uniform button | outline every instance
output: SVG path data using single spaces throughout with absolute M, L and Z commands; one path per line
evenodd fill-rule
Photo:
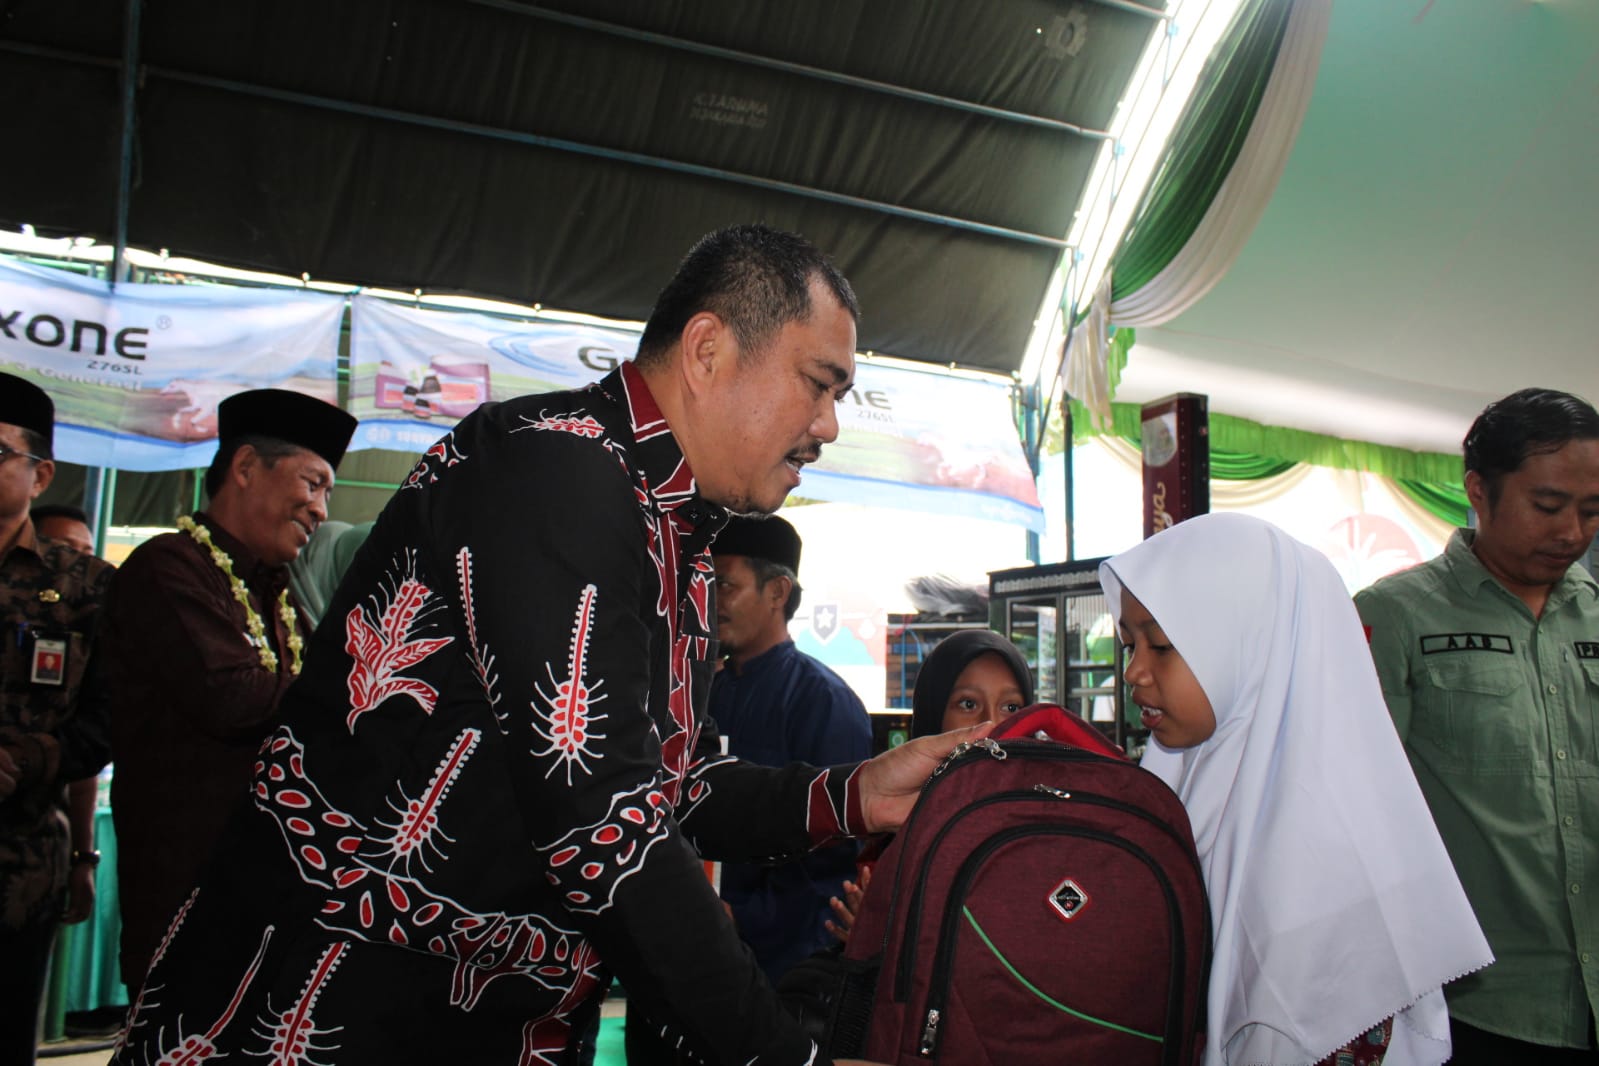
M 1558 693 L 1558 686 L 1554 684 L 1550 684 L 1547 688 L 1547 691 L 1550 695 L 1554 695 Z
M 1581 888 L 1580 883 L 1573 882 L 1570 886 L 1570 891 L 1573 895 L 1580 894 Z
M 1590 962 L 1591 958 L 1590 953 L 1582 952 L 1580 958 L 1582 963 L 1586 964 Z
M 1566 759 L 1567 755 L 1566 751 L 1563 749 L 1558 749 L 1555 754 L 1557 759 L 1562 760 Z
M 1572 816 L 1565 816 L 1562 823 L 1568 827 L 1573 826 L 1575 821 Z

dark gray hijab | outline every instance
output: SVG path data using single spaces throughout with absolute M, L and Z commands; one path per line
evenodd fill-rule
M 999 654 L 1011 669 L 1023 694 L 1023 707 L 1034 702 L 1033 680 L 1027 662 L 1013 643 L 988 629 L 957 631 L 939 643 L 926 657 L 917 676 L 913 697 L 912 737 L 919 737 L 940 732 L 946 705 L 958 677 L 970 662 L 979 656 L 991 652 Z

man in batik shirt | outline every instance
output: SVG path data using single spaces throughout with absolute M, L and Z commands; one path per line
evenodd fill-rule
M 805 240 L 759 227 L 738 227 L 701 240 L 657 301 L 634 361 L 587 389 L 485 405 L 429 450 L 384 511 L 334 599 L 256 768 L 254 806 L 239 816 L 152 968 L 119 1063 L 145 1063 L 189 1040 L 199 1052 L 271 1053 L 291 1062 L 572 1063 L 613 972 L 670 1035 L 706 1062 L 794 1066 L 827 1061 L 781 1008 L 705 878 L 700 859 L 793 856 L 835 837 L 897 825 L 954 734 L 859 765 L 770 769 L 719 756 L 703 710 L 716 648 L 710 546 L 728 511 L 774 511 L 838 429 L 835 405 L 854 377 L 855 301 L 847 281 Z
M 219 448 L 205 479 L 208 509 L 179 520 L 181 532 L 157 536 L 136 548 L 115 575 L 107 609 L 112 655 L 113 820 L 117 834 L 122 976 L 130 990 L 138 990 L 162 936 L 196 881 L 233 811 L 247 801 L 257 749 L 277 722 L 279 700 L 299 672 L 302 646 L 310 631 L 291 598 L 288 566 L 326 516 L 335 471 L 356 425 L 354 417 L 317 398 L 287 390 L 261 389 L 235 394 L 218 405 Z
M 53 403 L 41 389 L 20 377 L 0 373 L 0 1063 L 32 1063 L 47 962 L 65 903 L 70 871 L 87 877 L 98 860 L 91 843 L 72 840 L 62 798 L 66 782 L 95 775 L 108 758 L 105 691 L 99 677 L 97 624 L 111 574 L 111 566 L 66 544 L 37 536 L 29 515 L 29 504 L 53 481 Z

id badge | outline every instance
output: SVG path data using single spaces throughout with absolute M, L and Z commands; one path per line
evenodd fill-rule
M 63 637 L 42 635 L 34 637 L 30 674 L 32 683 L 40 685 L 62 686 L 65 682 L 68 648 L 68 640 Z

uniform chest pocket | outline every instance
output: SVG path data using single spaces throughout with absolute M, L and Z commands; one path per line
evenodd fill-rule
M 1580 665 L 1587 682 L 1587 692 L 1591 700 L 1599 697 L 1599 660 L 1591 659 L 1580 660 Z
M 1528 682 L 1518 662 L 1507 657 L 1483 653 L 1455 653 L 1425 663 L 1429 683 L 1423 700 L 1413 709 L 1412 736 L 1428 742 L 1461 768 L 1527 771 L 1531 753 L 1546 748 L 1544 724 L 1527 692 Z
M 1578 661 L 1586 682 L 1579 707 L 1579 715 L 1583 715 L 1589 729 L 1589 743 L 1586 750 L 1599 753 L 1599 660 L 1591 659 L 1583 659 Z

